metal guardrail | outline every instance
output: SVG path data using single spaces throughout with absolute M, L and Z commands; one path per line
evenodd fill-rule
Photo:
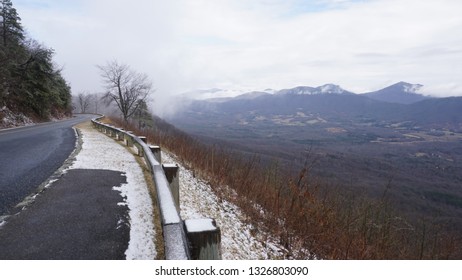
M 148 146 L 144 137 L 138 137 L 131 132 L 97 121 L 103 117 L 99 117 L 92 120 L 93 126 L 119 140 L 125 141 L 128 146 L 135 146 L 138 151 L 138 155 L 144 157 L 157 190 L 157 199 L 160 211 L 165 248 L 165 258 L 168 260 L 182 260 L 191 259 L 190 254 L 189 246 L 185 230 L 184 223 L 181 219 L 165 173 L 162 167 L 160 160 L 156 159 L 152 151 L 150 146 Z

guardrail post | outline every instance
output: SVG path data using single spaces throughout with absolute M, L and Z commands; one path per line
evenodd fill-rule
M 221 232 L 214 219 L 205 218 L 203 219 L 197 219 L 185 220 L 186 235 L 190 244 L 190 249 L 191 259 L 196 260 L 221 260 Z
M 136 146 L 137 151 L 137 155 L 141 157 L 145 156 L 144 155 L 142 146 L 135 142 L 134 143 L 135 148 Z
M 126 133 L 124 137 L 126 141 L 126 145 L 129 147 L 133 147 L 133 140 L 131 136 L 129 135 L 127 135 L 133 133 L 131 131 L 127 131 L 127 133 L 129 134 L 127 134 Z
M 149 147 L 155 158 L 159 163 L 160 165 L 161 163 L 161 148 L 158 146 L 154 146 L 150 145 Z
M 143 149 L 142 146 L 136 143 L 135 142 L 136 149 L 137 147 L 138 155 L 138 156 L 143 157 L 144 155 Z M 143 136 L 137 136 L 140 140 L 146 144 L 147 144 L 147 137 Z
M 124 141 L 124 133 L 123 129 L 118 129 L 116 133 L 117 135 L 117 140 L 120 141 Z
M 179 166 L 176 164 L 162 164 L 162 167 L 166 176 L 173 197 L 175 202 L 178 213 L 180 213 L 180 209 L 179 190 Z

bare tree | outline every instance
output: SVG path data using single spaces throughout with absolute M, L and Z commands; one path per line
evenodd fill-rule
M 102 99 L 97 95 L 99 94 L 94 93 L 92 94 L 91 95 L 91 102 L 93 102 L 93 104 L 92 108 L 89 109 L 93 109 L 93 113 L 96 114 L 98 114 L 98 108 L 100 103 L 100 99 Z
M 100 69 L 102 77 L 106 87 L 106 91 L 103 98 L 108 104 L 115 102 L 120 110 L 126 123 L 130 117 L 138 111 L 139 107 L 145 104 L 147 98 L 151 90 L 152 84 L 149 80 L 147 75 L 133 71 L 125 64 L 120 64 L 116 61 L 112 61 L 103 66 L 96 66 Z
M 80 92 L 78 95 L 78 101 L 81 113 L 86 113 L 88 108 L 89 108 L 92 97 L 91 95 L 85 92 Z

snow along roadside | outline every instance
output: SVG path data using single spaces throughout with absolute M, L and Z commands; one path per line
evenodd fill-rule
M 155 236 L 154 223 L 152 215 L 153 211 L 152 203 L 143 172 L 133 155 L 124 147 L 105 135 L 92 128 L 89 122 L 78 126 L 81 133 L 83 142 L 81 151 L 78 154 L 74 162 L 68 169 L 99 169 L 119 171 L 125 173 L 127 180 L 127 184 L 124 184 L 113 189 L 119 191 L 124 198 L 129 209 L 130 231 L 130 238 L 128 247 L 125 253 L 127 259 L 136 259 L 151 260 L 156 258 L 156 250 L 154 242 Z
M 182 164 L 171 155 L 162 151 L 162 161 L 165 163 L 173 163 L 178 165 L 180 169 L 180 207 L 182 219 L 214 218 L 221 230 L 221 240 L 222 258 L 232 260 L 280 259 L 284 257 L 284 248 L 280 245 L 270 236 L 260 231 L 245 221 L 245 214 L 235 205 L 225 200 L 219 199 L 208 183 L 203 180 L 194 177 L 191 171 L 184 168 Z

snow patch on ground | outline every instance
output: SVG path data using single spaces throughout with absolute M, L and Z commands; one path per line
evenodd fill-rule
M 153 206 L 143 172 L 141 168 L 133 155 L 128 152 L 126 148 L 116 142 L 107 136 L 89 127 L 80 127 L 83 142 L 82 149 L 76 157 L 75 161 L 69 169 L 100 169 L 121 171 L 125 173 L 127 178 L 127 184 L 124 184 L 113 189 L 119 191 L 124 198 L 129 209 L 130 229 L 130 240 L 125 254 L 127 259 L 145 259 L 143 260 L 155 259 L 156 255 L 156 250 L 154 242 L 155 236 L 153 217 Z
M 245 214 L 235 205 L 225 200 L 220 199 L 213 191 L 209 184 L 203 180 L 194 177 L 191 171 L 187 169 L 177 160 L 168 153 L 162 152 L 162 160 L 166 163 L 174 163 L 179 165 L 180 169 L 180 201 L 181 215 L 182 219 L 190 219 L 213 218 L 221 230 L 221 237 L 222 259 L 246 260 L 269 259 L 280 259 L 284 257 L 284 248 L 276 242 L 272 237 L 256 228 L 245 221 Z

